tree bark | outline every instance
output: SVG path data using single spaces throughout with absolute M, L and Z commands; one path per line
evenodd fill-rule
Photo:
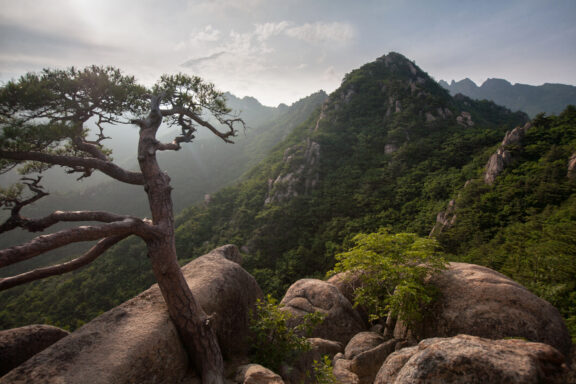
M 161 171 L 156 159 L 157 142 L 156 133 L 162 119 L 158 98 L 153 96 L 151 112 L 145 120 L 138 122 L 140 126 L 140 134 L 138 150 L 138 159 L 141 171 L 145 180 L 145 189 L 147 193 L 152 216 L 153 225 L 162 233 L 157 237 L 147 241 L 148 251 L 154 274 L 168 308 L 170 316 L 175 325 L 196 369 L 201 372 L 203 384 L 224 384 L 223 374 L 224 368 L 222 356 L 215 332 L 211 327 L 209 318 L 194 298 L 178 264 L 175 243 L 173 210 L 169 177 Z

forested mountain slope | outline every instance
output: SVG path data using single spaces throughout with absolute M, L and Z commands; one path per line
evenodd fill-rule
M 244 265 L 256 278 L 264 290 L 278 296 L 296 279 L 306 276 L 321 276 L 333 266 L 335 254 L 347 247 L 355 234 L 387 227 L 394 232 L 414 232 L 422 236 L 428 235 L 435 224 L 437 216 L 454 199 L 451 224 L 437 235 L 450 260 L 463 260 L 487 265 L 510 275 L 557 305 L 568 319 L 574 315 L 575 302 L 573 265 L 576 258 L 574 240 L 574 178 L 569 177 L 569 160 L 576 150 L 576 118 L 573 107 L 557 117 L 538 116 L 521 142 L 507 149 L 513 158 L 492 184 L 486 184 L 483 177 L 486 163 L 497 150 L 507 132 L 529 121 L 526 114 L 509 110 L 487 101 L 475 101 L 464 96 L 452 96 L 412 62 L 399 54 L 390 53 L 351 72 L 315 113 L 298 126 L 237 184 L 221 190 L 204 203 L 186 208 L 177 219 L 177 246 L 182 263 L 225 243 L 238 244 L 244 253 Z M 56 324 L 74 327 L 150 283 L 143 246 L 134 239 L 121 244 L 102 260 L 65 280 L 54 280 L 8 291 L 2 298 L 9 304 L 0 314 L 0 326 L 16 325 L 20 322 L 49 320 Z
M 248 97 L 241 99 L 227 93 L 227 102 L 234 114 L 238 114 L 246 121 L 246 131 L 239 132 L 234 145 L 227 144 L 216 138 L 202 136 L 188 147 L 184 146 L 179 153 L 161 153 L 160 162 L 172 179 L 173 193 L 176 210 L 204 200 L 207 195 L 233 182 L 268 154 L 270 149 L 285 137 L 323 103 L 327 96 L 324 92 L 320 91 L 288 106 L 282 105 L 276 108 L 263 106 L 256 100 Z M 132 239 L 119 247 L 117 253 L 105 255 L 93 265 L 77 273 L 53 278 L 0 293 L 0 329 L 27 323 L 48 323 L 74 327 L 138 293 L 153 282 L 148 261 L 142 248 L 136 247 L 132 253 L 127 251 L 138 241 Z M 148 205 L 145 194 L 141 187 L 109 182 L 79 191 L 66 191 L 50 188 L 51 195 L 41 200 L 33 207 L 26 210 L 26 216 L 39 217 L 56 209 L 67 210 L 98 209 L 119 213 L 148 216 Z M 2 269 L 2 275 L 11 275 L 60 260 L 67 260 L 83 252 L 82 246 L 75 245 Z M 15 231 L 9 235 L 0 236 L 0 248 L 22 243 L 33 236 L 29 232 Z M 131 143 L 116 147 L 121 151 L 116 158 L 127 156 Z M 133 127 L 114 127 L 131 131 Z M 131 161 L 136 163 L 135 151 Z
M 456 191 L 468 179 L 475 177 L 486 160 L 486 156 L 510 129 L 527 121 L 527 116 L 522 113 L 513 113 L 490 102 L 477 102 L 462 96 L 454 98 L 413 63 L 399 54 L 391 53 L 348 74 L 339 89 L 332 94 L 319 112 L 299 128 L 271 154 L 267 160 L 254 169 L 243 183 L 217 193 L 209 204 L 190 208 L 181 215 L 178 246 L 182 255 L 195 255 L 223 242 L 232 242 L 241 246 L 248 253 L 245 263 L 264 288 L 277 294 L 298 277 L 323 273 L 332 266 L 334 254 L 356 233 L 376 230 L 384 225 L 395 231 L 407 231 L 428 235 L 437 215 Z

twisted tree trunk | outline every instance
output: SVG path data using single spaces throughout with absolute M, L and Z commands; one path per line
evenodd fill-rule
M 153 225 L 160 230 L 160 235 L 147 241 L 148 251 L 154 274 L 168 308 L 170 316 L 175 325 L 195 367 L 201 374 L 203 384 L 223 384 L 223 361 L 221 351 L 215 334 L 210 325 L 209 318 L 194 298 L 178 264 L 175 243 L 173 209 L 171 195 L 170 178 L 160 169 L 156 159 L 156 153 L 159 143 L 156 139 L 156 134 L 162 120 L 162 116 L 159 106 L 161 100 L 153 95 L 151 112 L 146 119 L 138 122 L 140 126 L 140 134 L 138 150 L 138 159 L 141 171 L 145 180 L 145 189 L 147 193 L 152 216 Z

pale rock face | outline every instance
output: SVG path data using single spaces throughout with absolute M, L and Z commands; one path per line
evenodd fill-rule
M 549 345 L 516 339 L 502 340 L 492 340 L 466 335 L 459 335 L 451 338 L 434 338 L 421 341 L 418 346 L 404 349 L 390 355 L 383 364 L 373 384 L 428 383 L 489 383 L 493 384 L 522 383 L 563 383 L 564 367 L 564 356 Z
M 268 185 L 268 193 L 264 204 L 280 203 L 302 194 L 306 195 L 316 186 L 319 180 L 320 144 L 307 138 L 306 142 L 287 149 L 284 154 L 284 162 L 286 171 L 282 172 L 273 180 L 269 180 Z
M 456 117 L 456 120 L 458 124 L 464 127 L 471 127 L 475 125 L 475 124 L 470 113 L 465 111 L 462 111 L 460 115 Z
M 450 227 L 455 224 L 457 218 L 456 211 L 456 201 L 451 199 L 446 210 L 438 213 L 436 219 L 436 223 L 431 231 L 429 236 L 432 237 L 444 231 L 445 229 Z
M 360 287 L 362 284 L 360 273 L 353 273 L 349 271 L 344 271 L 346 272 L 341 272 L 330 277 L 326 282 L 335 286 L 349 301 L 349 302 L 353 304 L 355 300 L 354 290 Z M 364 307 L 356 306 L 356 309 L 360 315 L 365 324 L 368 324 L 368 312 Z
M 347 345 L 343 356 L 335 361 L 334 366 L 334 374 L 341 382 L 346 383 L 351 381 L 360 384 L 371 384 L 385 359 L 394 351 L 397 340 L 394 339 L 386 341 L 382 335 L 374 332 L 361 332 L 354 336 Z
M 390 144 L 385 144 L 384 151 L 385 154 L 392 154 L 398 150 L 398 146 L 397 144 L 389 143 Z
M 563 319 L 558 310 L 549 303 L 533 294 L 521 285 L 505 276 L 488 268 L 470 264 L 453 262 L 449 264 L 449 268 L 431 278 L 430 283 L 439 289 L 440 295 L 431 308 L 426 312 L 419 328 L 412 330 L 413 336 L 418 340 L 434 337 L 449 337 L 461 334 L 466 334 L 493 339 L 499 339 L 509 337 L 520 337 L 530 341 L 545 343 L 554 347 L 566 355 L 570 349 L 571 339 Z M 399 320 L 393 333 L 397 339 L 405 338 L 407 331 L 403 323 Z
M 315 279 L 301 279 L 294 283 L 287 291 L 281 302 L 282 310 L 290 312 L 295 317 L 288 323 L 292 327 L 302 322 L 303 316 L 309 313 L 318 312 L 325 314 L 324 321 L 313 330 L 311 336 L 339 342 L 345 344 L 357 333 L 365 330 L 365 325 L 357 311 L 353 308 L 351 303 L 341 294 L 335 286 L 324 281 Z
M 245 384 L 285 384 L 281 377 L 270 370 L 260 365 L 256 364 L 247 364 L 239 367 L 234 378 L 235 382 Z
M 576 176 L 576 153 L 575 153 L 570 157 L 568 165 L 568 177 L 573 178 L 575 178 Z
M 511 131 L 507 132 L 500 146 L 494 154 L 490 158 L 485 168 L 484 180 L 486 184 L 493 184 L 498 175 L 511 163 L 512 159 L 511 153 L 508 148 L 515 145 L 520 145 L 526 133 L 530 128 L 532 124 L 528 123 L 522 127 L 516 127 Z
M 68 331 L 49 325 L 31 325 L 22 327 L 0 331 L 0 377 L 30 358 L 66 336 L 70 334 Z
M 180 382 L 189 368 L 189 359 L 176 330 L 169 317 L 165 303 L 158 287 L 154 285 L 136 297 L 105 313 L 33 357 L 1 378 L 0 383 L 86 384 L 137 383 L 171 384 Z M 248 314 L 262 294 L 253 277 L 239 266 L 240 256 L 237 247 L 229 245 L 221 247 L 183 267 L 183 273 L 196 299 L 208 315 L 214 314 L 210 323 L 217 335 L 224 356 L 244 353 L 247 348 Z

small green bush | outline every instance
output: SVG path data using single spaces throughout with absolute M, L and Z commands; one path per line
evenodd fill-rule
M 355 305 L 360 306 L 368 310 L 371 322 L 390 316 L 403 320 L 410 326 L 421 319 L 421 312 L 422 306 L 432 301 L 435 295 L 434 289 L 424 283 L 426 277 L 445 268 L 446 263 L 438 251 L 438 246 L 434 239 L 422 238 L 410 233 L 391 234 L 387 229 L 381 229 L 376 233 L 356 235 L 353 240 L 355 245 L 346 252 L 336 255 L 337 263 L 329 275 L 350 270 L 352 276 L 360 277 L 361 285 L 354 290 L 355 298 Z
M 324 315 L 318 312 L 312 313 L 304 316 L 304 321 L 300 324 L 293 328 L 288 326 L 288 321 L 294 316 L 289 312 L 285 311 L 281 311 L 278 302 L 269 294 L 265 300 L 258 300 L 256 312 L 252 314 L 250 327 L 253 337 L 251 355 L 251 361 L 262 365 L 277 372 L 282 363 L 290 364 L 302 353 L 310 350 L 310 345 L 305 336 L 301 336 L 300 333 L 308 336 L 315 326 L 323 321 Z
M 314 360 L 313 365 L 314 376 L 317 384 L 339 384 L 340 382 L 336 378 L 333 372 L 333 368 L 332 361 L 328 355 L 323 355 L 321 361 Z

